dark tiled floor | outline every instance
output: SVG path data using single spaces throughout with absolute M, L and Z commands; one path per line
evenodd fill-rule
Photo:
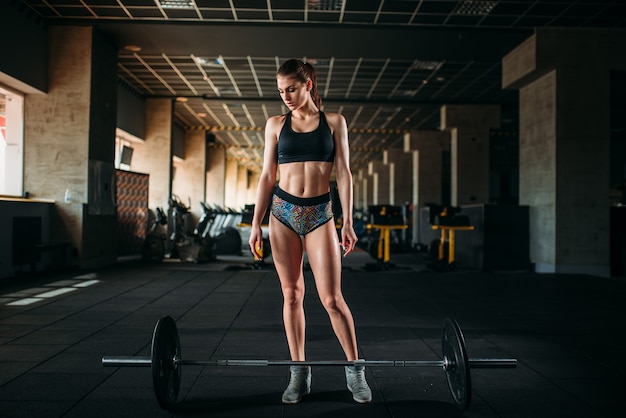
M 461 415 L 453 403 L 441 368 L 406 368 L 370 367 L 366 372 L 375 397 L 370 405 L 356 405 L 351 399 L 340 367 L 314 367 L 312 393 L 299 405 L 283 406 L 279 400 L 288 377 L 285 367 L 183 367 L 178 409 L 173 413 L 160 409 L 154 398 L 149 368 L 102 368 L 101 356 L 149 355 L 151 334 L 156 320 L 163 314 L 171 315 L 178 323 L 183 358 L 200 360 L 234 358 L 286 359 L 288 355 L 281 319 L 281 297 L 275 271 L 242 269 L 248 259 L 233 257 L 202 266 L 169 262 L 153 267 L 130 262 L 89 274 L 85 272 L 57 274 L 0 282 L 0 417 L 151 417 L 166 416 L 257 417 L 394 417 L 621 417 L 626 364 L 621 358 L 626 341 L 626 281 L 579 275 L 538 275 L 526 273 L 487 274 L 465 271 L 438 274 L 424 268 L 424 260 L 414 255 L 395 255 L 396 270 L 373 272 L 362 268 L 372 260 L 365 252 L 348 256 L 344 273 L 344 292 L 355 317 L 362 358 L 440 360 L 441 351 L 441 326 L 446 317 L 456 318 L 463 329 L 470 357 L 515 357 L 519 362 L 517 369 L 472 370 L 472 406 Z M 307 271 L 307 355 L 310 360 L 341 359 L 342 354 L 315 293 L 313 280 Z M 18 306 L 8 304 L 35 297 L 33 304 Z M 51 297 L 53 289 L 64 293 Z

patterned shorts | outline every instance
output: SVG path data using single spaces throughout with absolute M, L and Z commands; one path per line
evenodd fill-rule
M 274 217 L 299 235 L 303 236 L 321 226 L 329 221 L 333 218 L 332 205 L 330 198 L 330 193 L 315 197 L 309 198 L 303 198 L 292 195 L 277 187 L 272 198 L 271 212 Z

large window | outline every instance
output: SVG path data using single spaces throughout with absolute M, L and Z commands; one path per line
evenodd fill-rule
M 23 185 L 23 109 L 24 100 L 23 96 L 0 86 L 0 195 L 15 196 L 21 196 L 24 194 Z

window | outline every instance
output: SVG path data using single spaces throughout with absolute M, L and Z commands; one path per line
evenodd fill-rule
M 23 196 L 23 129 L 24 97 L 21 95 L 0 86 L 0 195 L 17 196 Z
M 131 171 L 131 165 L 134 148 L 135 147 L 144 141 L 134 136 L 119 128 L 116 129 L 115 150 L 115 168 L 126 171 Z

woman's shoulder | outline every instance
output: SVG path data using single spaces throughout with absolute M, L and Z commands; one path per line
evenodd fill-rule
M 322 112 L 327 120 L 330 121 L 338 121 L 345 120 L 345 118 L 342 114 L 333 112 Z
M 274 128 L 281 127 L 284 123 L 286 119 L 287 114 L 282 114 L 284 115 L 277 115 L 269 117 L 266 122 L 266 128 Z
M 341 114 L 339 113 L 327 112 L 329 113 L 325 112 L 323 113 L 329 126 L 333 127 L 337 127 L 342 125 L 346 123 L 345 117 Z

